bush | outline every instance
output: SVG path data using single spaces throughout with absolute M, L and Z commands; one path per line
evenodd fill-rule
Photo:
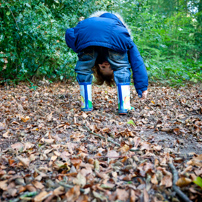
M 78 22 L 80 17 L 87 17 L 93 12 L 99 10 L 115 11 L 120 13 L 131 28 L 134 41 L 138 47 L 140 52 L 143 57 L 149 73 L 150 80 L 167 80 L 168 83 L 188 81 L 201 81 L 202 76 L 201 67 L 202 62 L 201 53 L 201 37 L 200 26 L 201 12 L 187 14 L 182 6 L 178 10 L 171 13 L 164 9 L 162 3 L 160 8 L 154 6 L 159 2 L 164 2 L 164 0 L 156 1 L 155 0 L 138 2 L 130 0 L 123 1 L 113 0 L 92 1 L 76 0 L 34 0 L 36 1 L 24 0 L 20 1 L 14 0 L 10 0 L 7 2 L 3 1 L 0 5 L 0 40 L 1 44 L 0 61 L 0 82 L 29 80 L 33 78 L 45 78 L 51 80 L 75 79 L 74 67 L 77 60 L 77 55 L 70 49 L 66 45 L 64 37 L 66 29 L 75 26 Z

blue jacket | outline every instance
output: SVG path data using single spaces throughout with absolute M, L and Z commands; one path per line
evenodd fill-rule
M 148 84 L 148 78 L 146 69 L 141 56 L 136 46 L 132 40 L 128 31 L 124 25 L 119 19 L 116 15 L 109 13 L 105 13 L 98 17 L 94 17 L 86 19 L 78 23 L 76 27 L 72 28 L 66 30 L 65 39 L 67 44 L 73 51 L 77 53 L 89 46 L 100 46 L 112 49 L 118 52 L 128 52 L 128 54 L 133 74 L 134 83 L 137 93 L 141 96 L 143 91 L 147 90 Z

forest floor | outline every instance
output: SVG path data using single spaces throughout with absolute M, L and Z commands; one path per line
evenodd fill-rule
M 93 102 L 94 110 L 90 112 L 80 112 L 80 96 L 78 84 L 68 84 L 58 83 L 50 84 L 42 82 L 34 91 L 26 84 L 20 84 L 14 87 L 0 86 L 0 201 L 67 201 L 71 202 L 76 201 L 125 201 L 155 202 L 162 201 L 190 201 L 199 202 L 202 196 L 202 84 L 190 85 L 178 88 L 166 87 L 151 85 L 149 89 L 148 99 L 144 100 L 138 98 L 135 89 L 131 86 L 131 105 L 135 108 L 126 115 L 118 115 L 117 104 L 117 95 L 116 88 L 93 86 Z

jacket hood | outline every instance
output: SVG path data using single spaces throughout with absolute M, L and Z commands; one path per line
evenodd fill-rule
M 89 16 L 89 18 L 94 17 L 101 17 L 115 19 L 122 23 L 126 28 L 128 31 L 132 40 L 132 37 L 133 39 L 130 28 L 128 26 L 125 22 L 122 17 L 119 13 L 113 13 L 115 12 L 110 13 L 106 11 L 97 11 L 93 13 Z

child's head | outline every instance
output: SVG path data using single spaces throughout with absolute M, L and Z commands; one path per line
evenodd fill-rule
M 104 82 L 109 86 L 115 85 L 114 78 L 113 70 L 111 68 L 110 64 L 106 61 L 105 61 L 101 64 L 96 63 L 93 69 L 93 73 L 96 80 L 95 83 L 99 85 L 102 85 Z

